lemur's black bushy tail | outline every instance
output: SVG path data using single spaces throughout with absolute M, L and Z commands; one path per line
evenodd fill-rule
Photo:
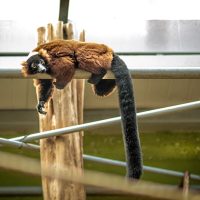
M 130 178 L 139 179 L 142 173 L 142 156 L 139 137 L 138 132 L 136 114 L 135 102 L 134 98 L 133 87 L 131 77 L 128 69 L 125 63 L 121 60 L 119 56 L 113 53 L 113 58 L 111 66 L 111 70 L 115 76 L 115 80 L 113 79 L 104 79 L 100 80 L 97 84 L 93 85 L 93 89 L 95 93 L 99 96 L 106 96 L 111 93 L 114 89 L 117 84 L 119 97 L 120 109 L 121 113 L 123 130 L 124 134 L 124 143 L 126 152 L 127 166 L 127 176 Z
M 142 156 L 139 136 L 137 124 L 136 113 L 135 101 L 134 97 L 133 88 L 131 77 L 128 69 L 126 65 L 123 60 L 121 60 L 119 56 L 115 54 L 114 53 L 111 69 L 115 77 L 116 84 L 118 89 L 119 97 L 120 110 L 122 119 L 122 123 L 124 135 L 124 140 L 126 153 L 128 177 L 136 179 L 139 179 L 142 173 Z

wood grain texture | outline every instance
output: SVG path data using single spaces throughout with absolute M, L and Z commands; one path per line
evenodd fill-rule
M 40 116 L 40 131 L 50 130 L 54 129 L 73 125 L 83 123 L 83 109 L 84 87 L 84 81 L 74 79 L 62 90 L 55 89 L 52 99 L 48 103 L 46 116 Z M 81 131 L 81 133 L 77 132 L 72 134 L 59 136 L 40 140 L 41 169 L 43 169 L 49 166 L 58 169 L 61 167 L 71 170 L 70 173 L 78 174 L 82 175 L 83 161 L 82 155 L 83 153 L 82 145 L 83 143 L 83 135 Z M 85 190 L 83 185 L 77 184 L 71 182 L 67 182 L 62 180 L 42 176 L 43 195 L 45 200 L 74 200 L 76 199 L 81 200 L 85 199 Z M 70 38 L 73 38 L 73 25 L 64 25 L 61 21 L 55 26 L 51 25 L 53 24 L 48 24 L 47 29 L 47 42 L 56 39 L 63 39 L 63 31 L 67 33 L 66 35 L 70 35 Z M 45 40 L 41 38 L 45 38 L 45 31 L 38 31 L 38 41 L 41 45 Z

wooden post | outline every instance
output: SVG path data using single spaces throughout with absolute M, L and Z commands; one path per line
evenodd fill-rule
M 189 190 L 190 180 L 190 174 L 187 170 L 184 174 L 184 175 L 179 186 L 182 190 L 183 192 L 183 199 L 186 200 L 188 199 Z
M 54 94 L 46 109 L 48 113 L 45 117 L 40 115 L 39 119 L 40 123 L 40 131 L 42 131 L 69 126 L 81 123 L 83 122 L 83 104 L 84 82 L 81 80 L 72 80 L 63 90 L 59 90 L 55 89 Z M 82 156 L 83 152 L 82 146 L 83 134 L 78 132 L 73 134 L 58 136 L 40 140 L 41 168 L 52 166 L 57 170 L 61 166 L 72 171 L 69 173 L 82 174 L 83 172 L 83 160 Z M 85 191 L 83 185 L 47 177 L 43 176 L 42 177 L 43 195 L 45 200 L 74 200 L 76 199 L 81 200 L 85 200 Z M 68 35 L 73 38 L 70 33 L 73 33 L 73 29 L 72 25 L 65 26 L 62 22 L 58 22 L 58 23 L 55 29 L 52 24 L 48 24 L 47 29 L 48 36 L 47 37 L 47 41 L 50 41 L 54 39 L 62 39 L 64 28 Z M 45 40 L 45 33 L 44 28 L 38 28 L 38 41 L 41 45 Z

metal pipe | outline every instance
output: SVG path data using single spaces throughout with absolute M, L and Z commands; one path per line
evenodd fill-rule
M 168 114 L 172 112 L 184 111 L 186 110 L 198 108 L 200 107 L 200 101 L 192 101 L 194 102 L 190 102 L 177 105 L 165 107 L 164 108 L 160 108 L 151 110 L 138 113 L 137 116 L 140 120 L 140 118 L 152 117 L 157 116 L 163 114 Z
M 2 186 L 4 187 L 0 187 L 0 197 L 4 197 L 23 196 L 40 196 L 43 194 L 41 186 Z M 86 186 L 86 191 L 87 195 L 96 196 L 96 195 L 101 196 L 114 196 L 131 196 L 131 194 L 124 193 L 120 191 L 111 190 L 107 189 L 94 187 L 90 186 Z M 191 189 L 195 191 L 195 190 L 199 190 L 199 185 L 191 185 L 190 188 Z M 177 187 L 175 185 L 171 187 Z
M 29 52 L 0 52 L 0 57 L 24 57 L 28 56 Z
M 39 186 L 16 186 L 14 187 L 0 187 L 0 196 L 37 196 L 42 195 L 42 188 Z
M 38 151 L 40 148 L 40 146 L 39 145 L 29 144 L 31 143 L 26 143 L 19 141 L 12 140 L 4 138 L 0 138 L 0 145 L 9 146 L 13 146 L 18 148 L 22 148 L 20 149 L 24 148 L 26 149 Z
M 200 77 L 200 67 L 130 67 L 129 70 L 132 76 L 132 78 L 141 79 L 196 79 Z
M 11 197 L 31 196 L 42 196 L 43 193 L 42 188 L 41 186 L 4 186 L 2 187 L 0 187 L 0 197 Z M 90 186 L 86 186 L 86 191 L 87 195 L 96 196 L 96 195 L 101 196 L 111 196 L 115 195 L 120 196 L 131 196 L 131 194 L 124 193 L 120 191 L 111 190 L 107 189 L 94 187 Z
M 116 160 L 105 158 L 95 156 L 87 155 L 84 154 L 83 156 L 84 160 L 96 162 L 100 163 L 107 164 L 115 166 L 126 167 L 126 162 Z M 143 167 L 144 171 L 161 174 L 166 175 L 174 176 L 179 177 L 183 177 L 184 174 L 185 173 L 172 170 L 163 169 L 155 167 L 146 166 L 144 165 Z M 17 141 L 11 141 L 7 139 L 0 139 L 0 144 L 2 144 L 6 145 L 26 148 L 36 150 L 38 151 L 40 147 L 37 145 L 32 145 L 30 144 L 28 145 L 25 143 Z M 190 177 L 191 179 L 198 180 L 200 181 L 200 176 L 195 174 L 191 174 Z
M 92 129 L 106 126 L 115 124 L 121 122 L 121 117 L 113 117 L 115 118 L 104 119 L 106 120 L 101 120 L 73 126 L 63 128 L 52 130 L 46 131 L 39 133 L 34 133 L 29 135 L 12 138 L 10 140 L 27 142 L 29 141 L 41 139 L 53 136 L 59 136 L 57 135 L 67 134 L 84 130 L 88 130 Z M 191 102 L 178 105 L 171 106 L 163 108 L 155 109 L 148 111 L 141 112 L 137 114 L 138 119 L 142 118 L 156 116 L 163 114 L 167 114 L 171 112 L 183 111 L 184 110 L 193 109 L 199 107 L 200 107 L 200 101 L 193 101 L 195 102 Z
M 35 196 L 42 196 L 43 193 L 42 188 L 41 186 L 4 186 L 2 187 L 0 187 L 0 197 L 14 197 Z M 131 196 L 131 194 L 124 193 L 120 191 L 111 190 L 107 189 L 99 188 L 90 186 L 86 186 L 86 191 L 87 195 L 91 195 L 105 196 L 111 196 L 115 195 L 120 196 Z
M 25 148 L 33 150 L 39 150 L 40 147 L 37 145 L 26 143 L 21 142 L 17 141 L 11 141 L 7 139 L 3 138 L 0 138 L 0 144 L 11 146 L 14 146 L 20 148 Z
M 133 66 L 128 68 L 132 76 L 132 78 L 139 79 L 190 79 L 196 79 L 200 78 L 200 67 L 150 67 L 135 67 Z M 51 77 L 46 74 L 40 74 L 23 77 L 21 73 L 21 69 L 19 68 L 0 68 L 0 78 L 21 78 L 19 79 L 25 78 L 34 79 L 32 78 L 43 79 L 50 79 Z M 76 79 L 87 79 L 89 78 L 91 74 L 87 72 L 80 70 L 77 69 L 75 74 L 74 77 Z M 114 78 L 112 73 L 109 71 L 106 76 L 106 78 L 110 79 Z
M 60 0 L 59 15 L 59 21 L 63 21 L 63 23 L 67 23 L 68 22 L 68 18 L 69 6 L 70 0 Z
M 83 155 L 83 158 L 86 160 L 100 163 L 107 164 L 111 165 L 118 166 L 126 167 L 126 162 L 115 160 L 99 157 L 88 155 Z M 145 166 L 143 166 L 143 170 L 149 172 L 151 172 L 161 174 L 173 176 L 179 177 L 183 177 L 185 173 L 172 170 L 163 169 L 155 167 Z M 191 174 L 190 177 L 191 179 L 198 180 L 200 181 L 200 176 L 195 174 Z

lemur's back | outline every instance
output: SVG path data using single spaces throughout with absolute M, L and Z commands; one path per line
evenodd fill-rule
M 90 72 L 95 73 L 94 69 L 98 68 L 110 69 L 112 60 L 113 58 L 113 50 L 107 46 L 103 44 L 92 43 L 86 42 L 82 42 L 74 40 L 56 40 L 45 44 L 43 44 L 34 49 L 34 51 L 42 52 L 43 51 L 47 51 L 48 54 L 50 59 L 52 58 L 59 57 L 65 57 L 69 56 L 70 57 L 74 57 L 74 58 L 78 64 L 78 68 L 83 69 L 87 71 L 92 71 Z

